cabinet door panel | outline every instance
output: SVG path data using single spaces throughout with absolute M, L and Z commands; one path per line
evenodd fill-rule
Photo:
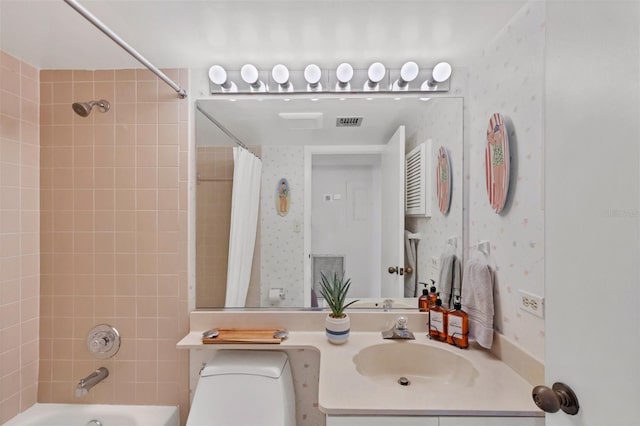
M 326 421 L 326 426 L 438 426 L 438 417 L 404 416 L 334 416 L 328 415 Z
M 439 426 L 545 426 L 545 418 L 541 416 L 542 417 L 440 417 Z

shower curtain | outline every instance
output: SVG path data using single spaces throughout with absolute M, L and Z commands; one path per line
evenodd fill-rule
M 261 168 L 262 164 L 260 159 L 250 152 L 242 148 L 233 147 L 234 167 L 230 233 L 227 276 L 225 307 L 244 307 L 246 300 L 250 279 L 257 228 L 260 188 Z

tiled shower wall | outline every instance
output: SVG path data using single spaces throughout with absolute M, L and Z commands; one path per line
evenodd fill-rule
M 57 70 L 40 72 L 41 182 L 41 296 L 39 402 L 154 404 L 180 404 L 183 419 L 188 411 L 188 354 L 175 350 L 175 344 L 188 330 L 186 238 L 188 103 L 147 70 L 106 70 L 94 71 Z M 121 332 L 122 344 L 119 354 L 109 360 L 97 360 L 86 350 L 85 339 L 91 327 L 102 323 L 112 324 Z M 75 398 L 74 392 L 77 382 L 101 365 L 108 368 L 111 375 L 82 398 Z M 112 108 L 103 114 L 96 106 L 89 117 L 83 118 L 72 112 L 71 103 L 106 98 Z M 168 76 L 186 87 L 188 78 L 186 70 L 166 70 Z
M 0 50 L 0 424 L 32 405 L 36 400 L 38 365 L 38 320 L 40 272 L 39 250 L 39 153 L 38 100 L 38 73 L 36 69 Z

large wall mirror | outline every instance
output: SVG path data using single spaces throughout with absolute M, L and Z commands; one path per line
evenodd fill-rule
M 414 296 L 421 293 L 422 283 L 439 277 L 438 260 L 446 250 L 462 257 L 463 236 L 463 98 L 374 97 L 296 98 L 269 97 L 262 99 L 249 96 L 232 99 L 218 98 L 196 101 L 196 308 L 225 308 L 234 163 L 232 135 L 246 144 L 262 161 L 259 210 L 255 248 L 252 259 L 246 259 L 247 268 L 251 264 L 251 278 L 244 307 L 293 308 L 313 308 L 318 301 L 317 283 L 321 272 L 341 271 L 353 281 L 349 297 L 359 299 L 362 307 L 376 306 L 384 299 L 393 299 L 398 307 L 416 307 Z M 426 150 L 426 203 L 431 212 L 415 216 L 405 216 L 405 156 L 423 144 Z M 439 208 L 438 191 L 438 153 L 444 149 L 448 154 L 450 191 L 449 209 L 443 213 Z M 286 201 L 281 197 L 284 186 Z

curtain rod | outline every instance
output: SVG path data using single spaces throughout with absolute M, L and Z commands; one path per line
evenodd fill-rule
M 261 158 L 252 151 L 239 139 L 217 120 L 207 112 L 201 107 L 198 101 L 195 101 L 196 109 L 200 112 L 210 121 L 215 125 L 238 145 L 244 149 L 251 153 L 259 159 Z
M 165 74 L 151 63 L 132 47 L 116 34 L 94 15 L 81 5 L 75 0 L 63 0 L 69 5 L 90 22 L 142 64 L 177 92 L 180 98 L 186 98 L 187 94 L 185 90 L 178 85 Z

